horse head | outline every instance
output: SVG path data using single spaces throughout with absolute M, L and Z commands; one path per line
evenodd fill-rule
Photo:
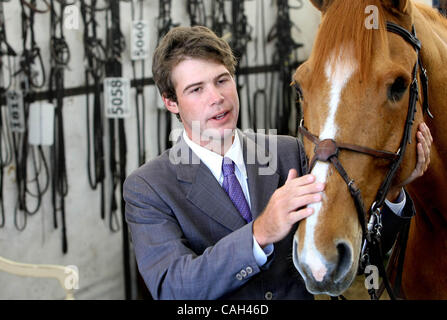
M 303 128 L 316 138 L 303 137 L 303 142 L 308 159 L 315 159 L 311 171 L 318 181 L 326 183 L 322 202 L 312 205 L 315 213 L 300 223 L 294 237 L 292 257 L 295 266 L 303 278 L 309 291 L 315 294 L 325 293 L 334 296 L 339 295 L 349 287 L 357 274 L 362 243 L 362 224 L 355 201 L 348 190 L 348 184 L 354 184 L 360 190 L 366 212 L 372 205 L 393 161 L 393 156 L 387 157 L 381 155 L 399 155 L 411 97 L 412 84 L 419 88 L 418 112 L 411 114 L 415 124 L 407 135 L 414 141 L 418 123 L 422 122 L 421 102 L 422 92 L 420 85 L 417 50 L 410 42 L 394 32 L 387 32 L 387 22 L 391 22 L 412 33 L 414 3 L 408 0 L 310 0 L 322 13 L 322 21 L 309 59 L 298 68 L 294 76 L 293 83 L 299 92 L 303 114 Z M 392 183 L 397 184 L 409 176 L 416 163 L 416 141 L 405 150 Z M 379 152 L 379 157 L 370 153 L 341 148 L 342 144 L 360 146 Z M 344 178 L 334 163 L 323 158 L 334 156 L 346 174 Z M 324 142 L 324 147 L 315 148 L 318 142 Z M 419 81 L 415 85 L 415 76 Z

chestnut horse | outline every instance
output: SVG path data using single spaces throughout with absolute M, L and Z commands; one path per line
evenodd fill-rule
M 419 95 L 410 136 L 413 142 L 408 144 L 393 181 L 399 183 L 410 175 L 416 164 L 416 135 L 418 123 L 426 122 L 433 136 L 429 169 L 419 178 L 406 187 L 414 202 L 417 214 L 412 218 L 402 272 L 401 293 L 406 299 L 447 299 L 447 167 L 447 132 L 445 128 L 447 118 L 447 20 L 430 7 L 407 0 L 310 0 L 322 13 L 322 21 L 309 59 L 298 68 L 294 76 L 294 83 L 300 92 L 303 111 L 304 127 L 320 140 L 330 139 L 339 142 L 397 153 L 403 136 L 410 100 L 410 88 L 418 56 L 415 48 L 399 34 L 387 31 L 387 22 L 391 22 L 411 32 L 413 27 L 421 43 L 420 62 L 427 70 L 429 81 L 428 94 L 423 94 L 421 72 L 417 69 Z M 311 172 L 326 186 L 321 203 L 313 205 L 314 214 L 301 222 L 295 234 L 292 254 L 295 266 L 302 276 L 309 291 L 314 294 L 339 295 L 351 285 L 357 273 L 362 243 L 362 228 L 355 203 L 339 170 L 331 163 L 316 161 Z M 370 208 L 389 169 L 391 160 L 341 149 L 338 154 L 339 162 L 360 190 L 365 208 Z M 315 143 L 304 137 L 304 145 L 308 158 L 313 159 Z M 428 99 L 429 112 L 423 108 L 423 99 Z M 428 116 L 430 111 L 434 118 Z

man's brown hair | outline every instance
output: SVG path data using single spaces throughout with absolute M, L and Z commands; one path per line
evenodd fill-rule
M 224 65 L 233 77 L 234 76 L 237 62 L 228 43 L 207 28 L 202 26 L 195 26 L 193 27 L 176 27 L 170 30 L 163 38 L 157 47 L 154 53 L 152 67 L 153 77 L 161 95 L 176 102 L 177 100 L 174 85 L 171 78 L 171 73 L 174 67 L 187 58 L 196 58 L 215 61 Z

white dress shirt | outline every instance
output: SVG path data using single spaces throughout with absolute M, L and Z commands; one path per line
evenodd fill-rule
M 385 203 L 391 210 L 393 212 L 397 215 L 401 217 L 402 217 L 401 213 L 402 213 L 404 206 L 405 208 L 406 201 L 406 197 L 405 193 L 402 188 L 399 195 L 397 199 L 398 202 L 396 203 L 390 202 L 389 200 L 385 199 Z

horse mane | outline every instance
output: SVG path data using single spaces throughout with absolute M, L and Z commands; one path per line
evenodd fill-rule
M 419 3 L 414 3 L 417 9 L 421 12 L 424 17 L 433 22 L 441 24 L 443 27 L 447 29 L 447 19 L 437 10 L 425 4 Z
M 346 46 L 351 46 L 353 57 L 356 61 L 361 82 L 365 83 L 372 64 L 372 60 L 374 51 L 379 50 L 383 46 L 387 47 L 388 43 L 388 39 L 386 35 L 385 9 L 383 8 L 380 0 L 356 0 L 352 1 L 340 0 L 335 0 L 329 7 L 327 11 L 324 15 L 319 28 L 310 60 L 313 60 L 313 70 L 312 82 L 320 79 L 325 76 L 325 68 L 328 58 L 334 54 L 336 58 L 345 51 Z M 364 25 L 369 15 L 365 12 L 365 8 L 370 5 L 375 5 L 378 9 L 378 29 L 369 29 Z

